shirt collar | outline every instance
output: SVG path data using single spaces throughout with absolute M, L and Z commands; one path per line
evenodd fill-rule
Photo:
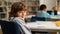
M 10 17 L 10 19 L 18 18 L 22 20 L 25 20 L 23 18 L 19 17 Z

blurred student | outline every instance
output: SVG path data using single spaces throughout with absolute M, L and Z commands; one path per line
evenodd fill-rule
M 57 6 L 55 6 L 51 9 L 53 10 L 48 10 L 47 13 L 48 13 L 52 16 L 58 15 L 57 14 Z
M 57 15 L 57 7 L 56 6 L 52 8 L 52 14 L 50 14 L 54 16 Z
M 23 30 L 20 30 L 22 34 L 31 34 L 30 28 L 28 28 L 25 24 L 24 19 L 27 14 L 27 8 L 25 4 L 20 2 L 17 2 L 13 4 L 11 8 L 11 11 L 9 17 L 10 15 L 10 21 L 12 21 L 18 24 L 20 28 L 21 27 Z
M 48 14 L 46 10 L 47 6 L 46 8 L 46 5 L 42 4 L 39 8 L 39 10 L 37 14 L 35 15 L 38 17 L 49 18 L 51 18 L 51 15 Z

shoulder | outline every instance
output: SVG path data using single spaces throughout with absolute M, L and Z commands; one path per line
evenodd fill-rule
M 19 24 L 22 24 L 26 22 L 22 19 L 18 17 L 14 17 L 16 18 L 10 19 L 10 21 L 15 22 Z
M 38 11 L 37 14 L 39 14 L 44 13 L 42 11 Z
M 22 20 L 18 17 L 11 17 L 9 21 L 20 21 Z

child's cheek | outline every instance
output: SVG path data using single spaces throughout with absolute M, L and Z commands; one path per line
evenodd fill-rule
M 24 19 L 26 17 L 26 13 L 24 13 Z

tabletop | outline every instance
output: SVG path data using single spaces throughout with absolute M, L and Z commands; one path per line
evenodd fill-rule
M 39 31 L 60 31 L 60 27 L 57 26 L 54 22 L 55 21 L 36 21 L 38 22 L 33 22 L 25 24 L 30 28 L 32 29 L 30 30 Z

